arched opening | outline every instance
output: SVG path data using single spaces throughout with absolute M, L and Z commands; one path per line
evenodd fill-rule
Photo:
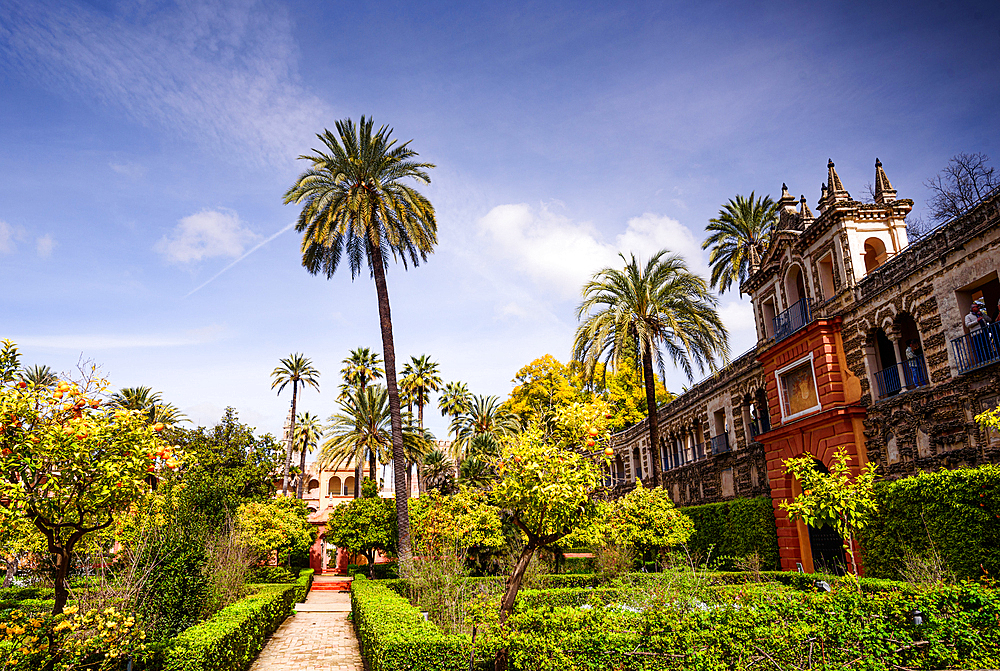
M 899 337 L 897 350 L 901 353 L 902 363 L 903 384 L 907 389 L 911 389 L 927 385 L 929 381 L 919 330 L 913 316 L 908 313 L 899 313 L 895 320 L 895 330 Z
M 348 496 L 353 496 L 355 488 L 355 478 L 352 476 L 345 478 L 343 490 L 343 495 Z
M 806 297 L 806 291 L 802 271 L 798 265 L 792 265 L 787 272 L 785 282 L 785 289 L 789 307 L 791 307 Z
M 641 463 L 641 456 L 638 447 L 634 447 L 632 451 L 632 456 L 634 475 L 635 481 L 639 481 L 643 478 Z
M 819 528 L 808 526 L 809 539 L 814 571 L 824 573 L 838 575 L 844 575 L 846 571 L 846 555 L 844 549 L 844 541 L 832 526 L 826 525 Z M 814 459 L 815 467 L 820 473 L 829 474 L 828 470 L 822 462 Z
M 319 488 L 320 484 L 317 479 L 314 478 L 309 481 L 307 489 L 307 495 L 311 497 L 318 494 L 317 489 Z
M 766 432 L 770 431 L 770 423 L 766 392 L 764 388 L 760 388 L 755 392 L 750 409 L 751 418 L 754 428 L 752 431 L 753 437 Z
M 867 348 L 870 368 L 874 371 L 874 387 L 877 399 L 887 398 L 898 394 L 901 390 L 901 379 L 894 346 L 883 329 L 877 328 L 869 336 L 869 347 Z
M 873 237 L 867 239 L 864 244 L 864 260 L 866 269 L 866 273 L 870 273 L 884 263 L 887 258 L 886 248 L 884 243 L 880 238 Z
M 330 478 L 329 483 L 328 492 L 330 496 L 340 496 L 344 495 L 341 480 L 339 476 L 334 476 Z

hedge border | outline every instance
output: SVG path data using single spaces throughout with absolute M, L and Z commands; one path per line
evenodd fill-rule
M 163 653 L 162 671 L 245 671 L 263 648 L 265 641 L 292 612 L 295 596 L 300 586 L 296 584 L 257 585 L 255 593 L 226 607 L 207 620 L 187 629 L 172 641 L 172 645 Z
M 303 569 L 300 573 L 294 584 L 296 589 L 295 603 L 301 603 L 305 602 L 310 592 L 313 583 L 314 573 L 314 569 Z
M 468 635 L 445 635 L 435 624 L 424 620 L 420 611 L 382 581 L 373 581 L 359 575 L 352 580 L 351 594 L 353 619 L 361 651 L 368 671 L 409 671 L 413 669 L 424 671 L 465 671 L 470 668 L 470 657 L 473 643 Z M 475 671 L 492 671 L 496 649 L 476 643 L 475 662 Z
M 742 558 L 756 552 L 760 555 L 763 568 L 779 568 L 779 551 L 773 505 L 770 495 L 751 498 L 738 498 L 723 502 L 684 507 L 679 510 L 695 522 L 695 531 L 687 543 L 692 551 L 710 559 L 728 557 Z

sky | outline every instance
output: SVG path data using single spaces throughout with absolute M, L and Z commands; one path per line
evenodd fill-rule
M 428 353 L 446 381 L 464 380 L 474 393 L 507 396 L 517 369 L 545 353 L 568 360 L 582 285 L 597 269 L 619 263 L 619 251 L 645 259 L 662 247 L 684 256 L 691 269 L 708 276 L 704 226 L 735 194 L 780 194 L 782 182 L 814 207 L 831 158 L 851 194 L 862 196 L 879 157 L 900 197 L 915 200 L 914 216 L 922 216 L 929 193 L 923 184 L 959 152 L 984 152 L 1000 162 L 1000 16 L 989 2 L 829 3 L 656 2 L 365 3 L 234 0 L 215 2 L 6 1 L 0 4 L 0 335 L 18 343 L 25 362 L 71 372 L 82 361 L 96 362 L 115 387 L 147 385 L 181 408 L 197 425 L 213 425 L 229 405 L 258 430 L 279 434 L 291 397 L 271 390 L 270 373 L 281 358 L 300 351 L 321 371 L 321 392 L 304 391 L 298 408 L 325 417 L 335 411 L 340 362 L 353 347 L 382 349 L 374 287 L 366 273 L 353 282 L 346 267 L 330 280 L 304 271 L 294 225 L 299 211 L 281 199 L 306 165 L 296 158 L 318 146 L 316 135 L 340 119 L 369 115 L 436 166 L 424 191 L 437 210 L 439 245 L 424 265 L 388 271 L 397 359 Z M 718 299 L 735 357 L 756 342 L 749 302 L 732 290 Z M 667 370 L 668 388 L 676 391 L 690 383 L 678 370 Z M 431 409 L 427 425 L 443 439 L 448 425 Z

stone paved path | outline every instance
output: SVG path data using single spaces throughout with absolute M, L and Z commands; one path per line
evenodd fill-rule
M 347 618 L 350 608 L 349 594 L 335 592 L 312 590 L 308 596 L 304 607 L 297 607 L 297 613 L 287 619 L 267 642 L 249 671 L 363 671 L 364 667 L 351 622 Z

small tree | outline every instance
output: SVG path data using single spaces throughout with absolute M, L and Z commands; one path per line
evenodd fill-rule
M 508 440 L 496 467 L 499 479 L 493 487 L 493 501 L 510 516 L 527 540 L 507 582 L 500 607 L 499 621 L 501 626 L 511 613 L 526 570 L 536 550 L 553 545 L 596 515 L 597 508 L 591 497 L 600 487 L 601 476 L 599 468 L 588 455 L 560 448 L 543 438 L 543 432 L 537 427 L 532 427 Z M 503 671 L 507 668 L 507 649 L 500 649 L 496 658 L 496 670 Z M 600 429 L 595 427 L 596 435 L 600 435 Z
M 308 521 L 308 510 L 301 499 L 286 497 L 281 497 L 268 501 L 249 502 L 240 506 L 237 517 L 237 523 L 249 548 L 258 560 L 266 559 L 273 551 L 277 551 L 279 564 L 286 564 L 293 554 L 307 553 L 317 534 L 315 527 Z
M 107 382 L 97 378 L 94 370 L 78 381 L 60 381 L 56 387 L 42 387 L 11 379 L 0 384 L 0 498 L 19 511 L 38 528 L 53 559 L 55 594 L 53 614 L 61 614 L 68 598 L 67 578 L 74 550 L 85 536 L 111 526 L 115 512 L 123 509 L 148 489 L 147 476 L 158 469 L 179 466 L 179 455 L 169 452 L 157 434 L 165 427 L 161 424 L 149 425 L 138 411 L 104 409 L 100 395 L 107 390 Z M 5 342 L 5 350 L 17 349 Z
M 608 525 L 611 537 L 615 544 L 639 555 L 645 561 L 648 556 L 658 556 L 662 550 L 685 543 L 694 532 L 694 522 L 674 507 L 667 491 L 662 488 L 646 489 L 638 481 L 634 489 L 612 504 Z
M 852 479 L 850 472 L 850 456 L 844 448 L 836 452 L 829 473 L 822 473 L 817 469 L 815 460 L 810 455 L 784 461 L 786 472 L 796 477 L 801 484 L 803 492 L 792 502 L 784 500 L 779 504 L 792 520 L 801 520 L 811 527 L 820 528 L 830 524 L 845 541 L 845 547 L 850 555 L 853 575 L 858 575 L 855 551 L 855 534 L 866 527 L 877 510 L 873 487 L 876 476 L 876 466 L 869 463 L 857 477 Z
M 934 221 L 941 222 L 959 216 L 976 205 L 1000 185 L 1000 180 L 996 177 L 994 168 L 988 165 L 989 157 L 982 153 L 960 153 L 950 159 L 949 163 L 939 174 L 925 182 L 925 186 L 930 189 L 933 195 L 928 202 L 931 217 Z
M 370 577 L 372 577 L 376 551 L 389 555 L 395 555 L 397 548 L 397 531 L 395 509 L 395 502 L 391 499 L 378 498 L 375 486 L 364 486 L 373 481 L 366 478 L 362 486 L 362 497 L 335 508 L 329 517 L 326 538 L 329 542 L 353 555 L 362 555 L 368 560 Z
M 456 493 L 447 496 L 435 491 L 430 491 L 411 502 L 410 506 L 413 541 L 415 550 L 421 555 L 433 558 L 445 554 L 463 556 L 470 552 L 480 555 L 487 555 L 499 553 L 505 546 L 500 510 L 488 502 L 488 493 L 461 485 Z
M 21 562 L 30 555 L 43 553 L 44 549 L 44 538 L 31 521 L 26 517 L 21 509 L 9 508 L 0 503 L 0 558 L 3 562 L 5 571 L 1 587 L 5 588 L 10 586 Z

